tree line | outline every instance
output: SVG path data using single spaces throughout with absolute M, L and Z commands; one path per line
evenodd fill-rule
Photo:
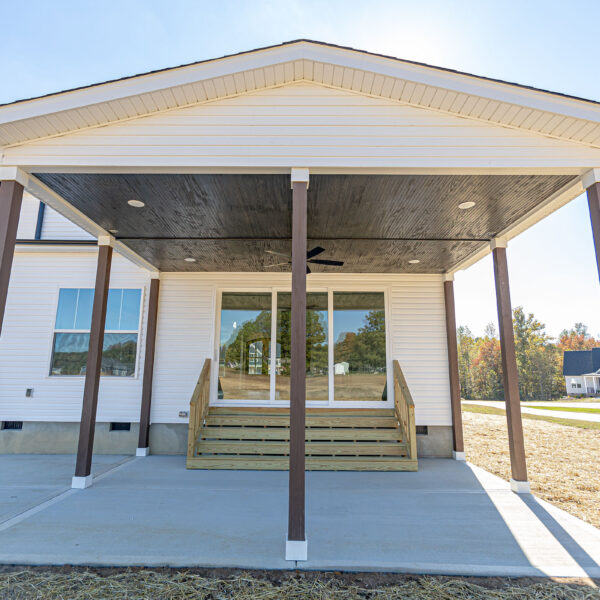
M 557 341 L 545 332 L 545 326 L 532 313 L 526 314 L 522 307 L 516 307 L 513 311 L 513 323 L 521 400 L 548 400 L 566 395 L 565 381 L 562 373 L 563 365 L 563 353 L 567 350 L 587 350 L 600 346 L 600 342 L 590 335 L 586 326 L 578 322 L 570 329 L 563 330 Z M 466 326 L 457 327 L 459 369 L 462 397 L 468 399 L 503 399 L 503 379 L 500 343 L 494 323 L 489 323 L 486 328 L 483 336 L 476 338 Z

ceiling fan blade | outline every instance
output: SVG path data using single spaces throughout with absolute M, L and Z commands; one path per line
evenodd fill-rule
M 317 259 L 313 259 L 308 261 L 308 262 L 316 264 L 335 266 L 343 266 L 345 262 L 333 260 Z
M 283 253 L 270 250 L 265 250 L 265 252 L 273 255 L 285 257 L 285 258 L 289 259 L 292 257 L 288 254 L 285 254 Z
M 314 248 L 307 252 L 307 259 L 310 259 L 320 254 L 325 251 L 325 249 L 319 246 L 314 247 Z

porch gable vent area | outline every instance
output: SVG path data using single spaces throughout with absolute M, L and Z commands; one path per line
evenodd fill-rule
M 4 430 L 22 430 L 23 426 L 23 421 L 3 421 L 1 429 Z

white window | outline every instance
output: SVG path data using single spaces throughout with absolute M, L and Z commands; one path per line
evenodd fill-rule
M 64 288 L 60 290 L 56 318 L 50 376 L 85 375 L 89 341 L 94 293 L 93 289 Z M 101 375 L 116 376 L 133 376 L 135 372 L 140 318 L 141 289 L 110 289 L 108 295 L 104 340 L 102 358 Z

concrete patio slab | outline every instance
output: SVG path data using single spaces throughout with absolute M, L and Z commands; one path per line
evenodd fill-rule
M 67 491 L 69 474 L 62 479 L 65 492 L 55 501 L 41 502 L 40 509 L 0 530 L 0 563 L 43 564 L 182 566 L 225 566 L 242 568 L 368 570 L 475 575 L 499 575 L 600 576 L 600 531 L 532 496 L 511 493 L 508 483 L 472 465 L 450 460 L 421 459 L 418 473 L 344 472 L 307 472 L 307 529 L 309 561 L 296 563 L 284 561 L 287 514 L 288 476 L 283 472 L 185 470 L 184 456 L 151 456 L 129 460 L 98 477 L 90 489 Z M 3 474 L 10 474 L 10 460 L 22 474 L 18 487 L 35 489 L 39 479 L 51 483 L 52 477 L 44 463 L 54 457 L 2 456 Z M 6 478 L 0 492 L 0 506 L 11 506 L 13 492 Z

